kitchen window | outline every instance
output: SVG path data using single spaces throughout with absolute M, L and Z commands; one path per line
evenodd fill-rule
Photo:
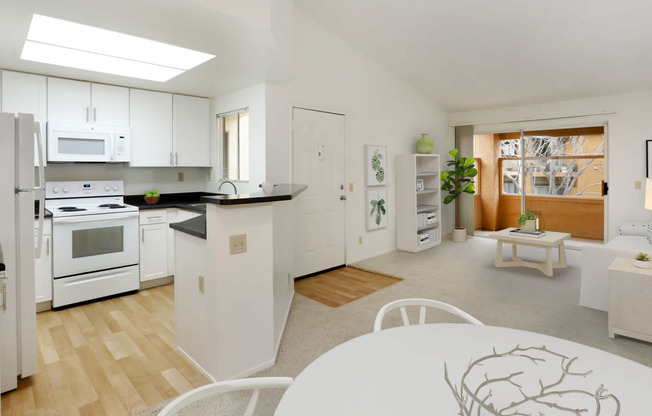
M 249 181 L 249 113 L 248 108 L 245 108 L 222 114 L 218 114 L 218 125 L 219 155 L 221 175 L 219 179 L 228 180 Z

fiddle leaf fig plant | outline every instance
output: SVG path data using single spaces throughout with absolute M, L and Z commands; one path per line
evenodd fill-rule
M 475 159 L 471 157 L 460 157 L 457 149 L 453 149 L 448 152 L 453 159 L 448 161 L 447 166 L 452 169 L 441 172 L 440 177 L 442 182 L 441 191 L 448 191 L 448 196 L 447 194 L 442 203 L 447 204 L 457 200 L 462 193 L 475 194 L 475 184 L 471 182 L 473 177 L 477 176 L 478 172 L 475 166 Z M 459 224 L 460 217 L 459 212 L 459 203 L 456 203 L 455 220 L 455 229 L 461 228 Z

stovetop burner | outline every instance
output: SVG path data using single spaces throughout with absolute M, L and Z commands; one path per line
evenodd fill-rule
M 61 211 L 66 212 L 87 211 L 85 210 L 87 209 L 78 207 L 72 206 L 63 206 L 65 207 L 61 207 L 57 208 Z
M 108 204 L 102 204 L 97 207 L 103 208 L 116 209 L 123 208 L 126 206 L 119 204 L 112 203 Z

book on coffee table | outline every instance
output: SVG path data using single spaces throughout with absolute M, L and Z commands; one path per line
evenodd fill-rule
M 545 231 L 526 232 L 519 228 L 516 229 L 512 230 L 511 229 L 510 233 L 520 236 L 532 238 L 539 238 L 544 236 L 545 235 Z

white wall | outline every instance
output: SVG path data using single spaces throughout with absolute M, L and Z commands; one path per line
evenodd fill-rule
M 645 163 L 645 139 L 652 139 L 652 91 L 630 94 L 598 97 L 589 99 L 544 103 L 533 105 L 464 112 L 451 114 L 451 123 L 456 125 L 467 124 L 476 124 L 476 133 L 486 133 L 527 129 L 597 125 L 607 124 L 606 180 L 609 184 L 609 194 L 606 201 L 606 209 L 608 240 L 617 234 L 617 227 L 620 222 L 631 221 L 652 222 L 652 212 L 644 209 Z M 635 189 L 635 181 L 642 181 L 643 189 Z M 557 120 L 544 120 L 557 117 Z
M 292 106 L 342 113 L 346 115 L 346 166 L 347 183 L 353 183 L 354 191 L 347 194 L 346 221 L 346 262 L 351 263 L 396 249 L 394 167 L 394 156 L 400 153 L 415 153 L 415 141 L 426 131 L 435 142 L 435 153 L 445 153 L 454 144 L 452 130 L 447 126 L 447 114 L 427 98 L 374 62 L 364 57 L 361 53 L 326 30 L 310 17 L 295 9 L 293 17 L 293 45 L 292 80 L 284 84 L 271 86 L 267 90 L 268 98 L 267 156 L 268 160 L 267 175 L 273 182 L 291 182 L 291 133 L 289 129 Z M 388 228 L 366 232 L 365 191 L 363 161 L 365 144 L 387 145 L 388 154 Z M 452 224 L 451 216 L 445 214 L 443 228 L 445 233 L 450 231 Z M 363 236 L 363 245 L 358 244 L 358 236 Z
M 266 88 L 265 84 L 260 84 L 222 96 L 213 99 L 211 105 L 211 145 L 212 165 L 215 167 L 211 176 L 211 181 L 207 183 L 206 192 L 217 192 L 220 184 L 218 172 L 218 146 L 216 130 L 217 115 L 247 107 L 249 108 L 249 150 L 250 176 L 248 181 L 235 181 L 239 193 L 251 193 L 259 190 L 259 184 L 265 181 L 265 168 L 266 164 L 265 157 L 266 142 L 265 121 L 266 108 L 265 95 Z M 227 184 L 221 189 L 226 193 L 233 193 L 232 187 Z
M 171 167 L 151 168 L 131 168 L 124 164 L 92 163 L 65 163 L 61 164 L 49 163 L 45 169 L 46 181 L 57 181 L 108 180 L 123 180 L 125 184 L 125 195 L 132 195 L 143 194 L 154 187 L 162 194 L 168 193 L 195 192 L 201 191 L 205 188 L 210 168 L 175 168 Z M 178 182 L 178 172 L 184 172 L 184 182 Z

